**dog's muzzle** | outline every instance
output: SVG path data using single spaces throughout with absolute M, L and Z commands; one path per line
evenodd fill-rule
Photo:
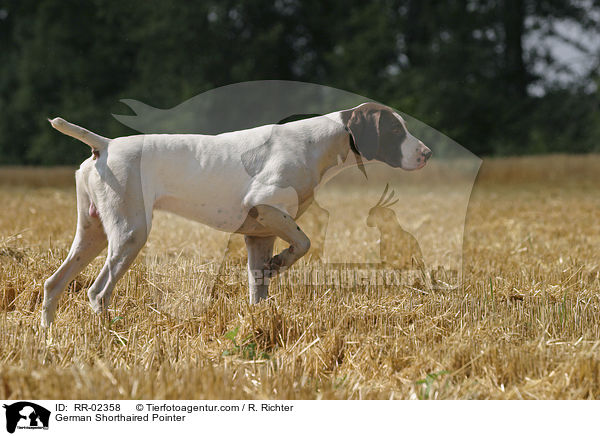
M 418 169 L 424 167 L 427 162 L 431 157 L 432 155 L 432 151 L 426 146 L 421 142 L 419 140 L 419 147 L 417 151 L 417 157 Z

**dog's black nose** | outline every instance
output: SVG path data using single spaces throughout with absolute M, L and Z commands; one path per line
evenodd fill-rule
M 427 151 L 423 153 L 423 155 L 425 159 L 429 159 L 431 157 L 432 153 L 432 151 L 431 150 L 427 150 Z

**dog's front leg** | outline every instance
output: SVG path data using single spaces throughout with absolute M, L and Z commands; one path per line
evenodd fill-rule
M 248 255 L 248 271 L 249 293 L 250 304 L 255 304 L 268 297 L 269 278 L 265 270 L 265 264 L 268 262 L 272 255 L 275 238 L 275 236 L 263 237 L 250 236 L 246 235 L 245 239 Z
M 265 265 L 266 274 L 271 277 L 275 276 L 278 272 L 283 272 L 299 259 L 307 253 L 310 247 L 310 240 L 297 224 L 291 216 L 274 207 L 265 205 L 254 206 L 248 215 L 256 219 L 261 225 L 270 230 L 279 237 L 291 245 L 280 253 L 270 258 Z

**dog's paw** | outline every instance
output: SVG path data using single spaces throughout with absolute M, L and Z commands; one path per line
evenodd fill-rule
M 267 278 L 272 278 L 278 274 L 282 268 L 283 262 L 283 258 L 281 254 L 279 254 L 274 256 L 264 264 L 264 276 Z
M 41 325 L 42 329 L 48 329 L 50 326 L 52 322 L 52 320 L 48 315 L 47 313 L 43 312 L 41 318 Z
M 90 299 L 90 305 L 93 311 L 97 314 L 101 314 L 103 311 L 103 303 L 102 298 L 93 298 L 95 299 Z
M 42 328 L 45 329 L 49 328 L 52 323 L 53 322 L 56 310 L 56 303 L 50 302 L 51 303 L 46 303 L 42 305 L 41 317 L 40 318 Z

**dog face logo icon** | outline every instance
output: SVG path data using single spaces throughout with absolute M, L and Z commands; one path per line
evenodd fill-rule
M 34 403 L 22 401 L 8 405 L 4 405 L 6 417 L 6 428 L 9 433 L 14 433 L 16 429 L 48 429 L 50 416 L 51 412 L 45 408 Z

